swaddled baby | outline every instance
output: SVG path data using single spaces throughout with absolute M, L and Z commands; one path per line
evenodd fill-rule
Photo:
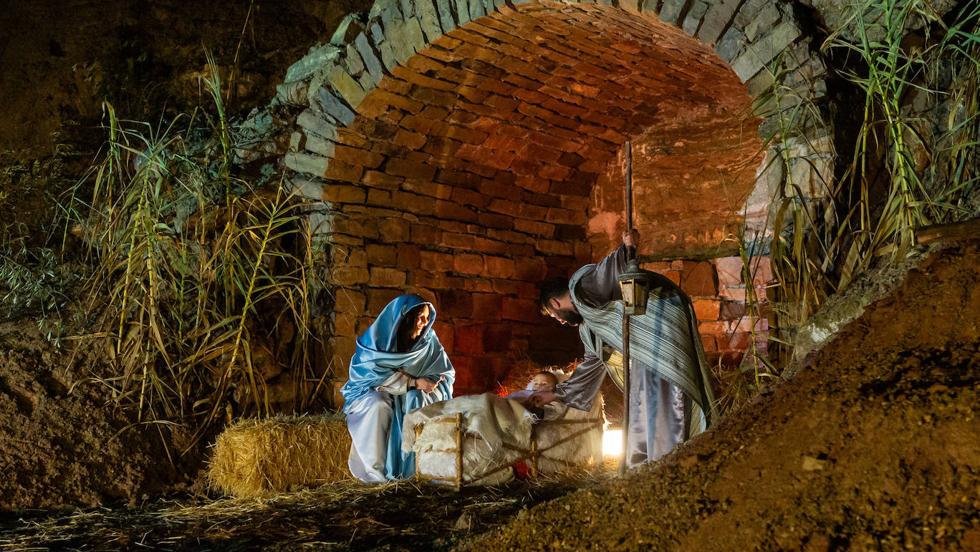
M 418 469 L 421 474 L 444 481 L 453 481 L 458 460 L 459 438 L 457 420 L 461 420 L 465 438 L 465 446 L 461 447 L 464 484 L 494 485 L 508 482 L 514 475 L 511 470 L 501 469 L 507 465 L 512 465 L 518 477 L 527 477 L 532 471 L 526 459 L 532 447 L 532 436 L 535 431 L 544 432 L 533 438 L 539 445 L 545 444 L 549 450 L 557 439 L 565 440 L 568 431 L 581 432 L 581 427 L 562 424 L 541 424 L 537 431 L 532 427 L 539 422 L 562 419 L 571 409 L 558 400 L 536 408 L 529 405 L 528 398 L 538 391 L 552 391 L 565 375 L 560 372 L 541 371 L 532 376 L 525 389 L 502 397 L 492 393 L 457 397 L 450 400 L 435 403 L 409 413 L 405 419 L 403 451 L 414 451 L 418 456 Z M 552 453 L 539 456 L 539 464 L 557 472 L 560 461 L 551 459 Z M 578 451 L 581 439 L 573 439 L 566 446 Z
M 524 389 L 512 393 L 505 396 L 505 398 L 517 400 L 526 405 L 527 399 L 536 392 L 543 391 L 553 391 L 558 383 L 558 378 L 553 372 L 547 371 L 541 371 L 533 376 Z
M 559 382 L 558 377 L 555 373 L 548 371 L 541 371 L 534 375 L 528 383 L 525 389 L 517 391 L 505 396 L 504 398 L 518 401 L 530 412 L 535 415 L 536 420 L 541 420 L 546 418 L 546 405 L 541 407 L 534 407 L 530 405 L 529 399 L 534 393 L 542 391 L 553 391 Z

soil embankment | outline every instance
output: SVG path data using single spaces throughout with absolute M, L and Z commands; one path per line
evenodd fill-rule
M 0 324 L 0 451 L 0 471 L 6 475 L 0 479 L 0 510 L 42 509 L 101 504 L 121 501 L 135 502 L 145 493 L 153 494 L 181 479 L 168 460 L 160 438 L 152 427 L 134 425 L 127 416 L 111 406 L 103 388 L 92 382 L 80 381 L 74 370 L 68 370 L 69 353 L 58 351 L 42 337 L 32 323 Z
M 815 356 L 795 378 L 755 401 L 661 463 L 632 473 L 626 479 L 605 484 L 532 508 L 492 535 L 464 545 L 465 550 L 506 549 L 538 550 L 563 549 L 630 550 L 642 548 L 690 550 L 771 548 L 821 550 L 852 547 L 980 549 L 980 426 L 975 418 L 980 389 L 980 253 L 976 244 L 934 254 L 910 272 L 897 292 L 870 307 Z

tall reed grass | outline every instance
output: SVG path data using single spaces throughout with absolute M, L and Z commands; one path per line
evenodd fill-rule
M 220 75 L 209 56 L 210 75 L 204 83 L 214 103 L 210 112 L 202 110 L 159 126 L 119 119 L 110 103 L 104 104 L 108 141 L 91 171 L 72 191 L 65 208 L 86 246 L 93 273 L 85 284 L 88 307 L 99 330 L 89 337 L 102 343 L 116 370 L 112 376 L 100 378 L 118 402 L 133 409 L 140 421 L 187 424 L 199 439 L 212 424 L 231 411 L 270 415 L 274 405 L 265 381 L 279 372 L 294 374 L 294 406 L 301 410 L 309 400 L 313 343 L 309 292 L 316 279 L 309 251 L 311 236 L 300 203 L 280 179 L 261 186 L 235 174 L 232 155 L 235 145 L 234 130 L 225 113 Z
M 964 194 L 976 181 L 963 173 L 941 175 L 935 171 L 947 163 L 960 164 L 948 157 L 975 156 L 977 109 L 965 112 L 964 128 L 947 125 L 940 139 L 952 142 L 952 149 L 936 146 L 926 133 L 909 104 L 914 94 L 937 95 L 961 94 L 976 86 L 980 13 L 980 6 L 967 6 L 948 28 L 923 0 L 870 0 L 851 16 L 857 40 L 846 40 L 839 31 L 827 39 L 823 47 L 844 58 L 852 58 L 858 68 L 841 72 L 846 79 L 864 93 L 863 118 L 839 195 L 849 194 L 844 222 L 850 244 L 840 272 L 839 286 L 845 286 L 879 257 L 904 255 L 915 243 L 915 230 L 930 224 L 970 217 L 958 207 Z M 921 44 L 908 38 L 908 29 L 914 24 L 923 25 Z M 943 78 L 939 73 L 944 67 L 956 75 L 949 89 L 941 89 Z M 875 10 L 882 16 L 872 28 L 860 14 Z
M 772 144 L 782 155 L 770 159 L 785 176 L 784 187 L 768 222 L 773 231 L 770 253 L 778 286 L 773 291 L 776 328 L 771 337 L 784 359 L 791 354 L 795 331 L 807 322 L 830 294 L 841 291 L 871 267 L 905 256 L 916 244 L 916 231 L 926 225 L 980 217 L 977 146 L 980 141 L 980 4 L 965 2 L 960 10 L 942 19 L 925 0 L 864 0 L 848 6 L 850 15 L 825 41 L 821 49 L 833 59 L 839 76 L 856 90 L 861 100 L 853 143 L 836 142 L 848 152 L 848 159 L 834 158 L 839 171 L 825 182 L 817 182 L 818 194 L 806 189 L 805 183 L 793 182 L 792 160 L 785 154 L 814 134 L 832 134 L 831 129 L 818 129 L 821 108 L 783 83 L 785 74 L 774 69 L 772 89 L 759 100 L 773 107 L 779 117 Z M 778 62 L 774 67 L 795 66 Z M 877 15 L 869 24 L 868 13 Z

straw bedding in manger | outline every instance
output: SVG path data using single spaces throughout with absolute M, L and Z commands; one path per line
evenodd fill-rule
M 295 489 L 350 479 L 347 463 L 351 442 L 344 419 L 338 415 L 318 416 L 281 416 L 264 420 L 248 419 L 230 426 L 217 438 L 208 471 L 208 477 L 211 487 L 236 497 L 261 497 Z

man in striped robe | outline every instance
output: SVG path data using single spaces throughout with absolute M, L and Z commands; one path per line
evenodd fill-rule
M 628 430 L 627 461 L 630 466 L 657 459 L 672 450 L 677 444 L 702 431 L 714 420 L 714 407 L 708 369 L 697 328 L 697 322 L 690 299 L 672 282 L 660 275 L 653 275 L 646 314 L 631 317 L 630 424 Z M 542 313 L 551 316 L 563 324 L 577 326 L 586 353 L 570 378 L 551 392 L 536 393 L 531 403 L 545 403 L 557 399 L 574 408 L 590 410 L 606 373 L 623 389 L 622 350 L 622 327 L 623 307 L 621 291 L 617 278 L 626 270 L 627 247 L 635 247 L 637 236 L 635 230 L 633 235 L 623 234 L 623 244 L 598 263 L 583 266 L 569 279 L 553 279 L 542 284 L 540 299 Z

